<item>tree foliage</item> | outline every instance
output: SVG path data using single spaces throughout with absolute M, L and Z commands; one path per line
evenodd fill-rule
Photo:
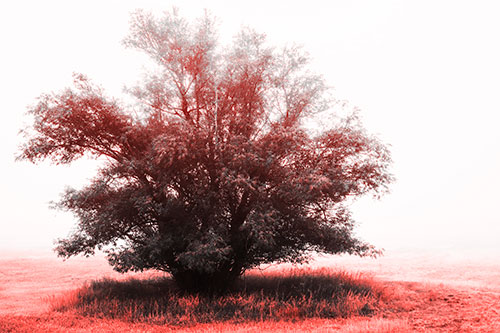
M 275 49 L 266 45 L 264 36 L 247 29 L 239 33 L 230 47 L 223 48 L 218 45 L 213 20 L 208 15 L 192 25 L 173 12 L 158 18 L 138 10 L 132 17 L 131 29 L 124 45 L 147 53 L 159 66 L 140 85 L 128 90 L 137 98 L 138 104 L 132 112 L 115 100 L 109 98 L 83 75 L 74 75 L 74 87 L 57 94 L 42 95 L 30 111 L 34 124 L 25 130 L 27 138 L 19 157 L 36 163 L 45 158 L 64 165 L 85 155 L 103 159 L 102 167 L 89 185 L 81 189 L 68 189 L 58 204 L 60 208 L 73 212 L 78 218 L 78 229 L 67 238 L 58 240 L 57 253 L 64 257 L 80 254 L 92 255 L 96 249 L 106 250 L 110 263 L 119 271 L 155 269 L 170 272 L 181 287 L 192 290 L 209 290 L 224 289 L 248 268 L 271 262 L 301 262 L 309 252 L 375 254 L 374 248 L 352 236 L 354 223 L 344 203 L 347 199 L 369 193 L 377 195 L 383 193 L 392 179 L 387 170 L 390 160 L 388 149 L 351 118 L 323 123 L 324 129 L 313 134 L 305 125 L 308 119 L 331 114 L 331 106 L 326 98 L 328 91 L 321 77 L 308 72 L 308 57 L 297 47 Z

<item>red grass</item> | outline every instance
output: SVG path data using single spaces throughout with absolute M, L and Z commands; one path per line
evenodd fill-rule
M 363 289 L 356 289 L 355 285 L 372 287 L 372 313 L 367 316 L 354 315 L 350 317 L 318 318 L 331 302 L 321 299 L 321 295 L 327 295 L 317 282 L 324 275 L 321 270 L 285 270 L 287 266 L 271 267 L 263 271 L 255 270 L 249 273 L 238 288 L 220 305 L 222 319 L 214 322 L 197 314 L 195 309 L 209 306 L 208 301 L 201 298 L 178 295 L 166 284 L 162 286 L 177 299 L 177 308 L 186 310 L 183 315 L 176 314 L 176 326 L 151 324 L 162 320 L 161 302 L 157 302 L 157 310 L 152 312 L 151 318 L 142 318 L 141 311 L 136 311 L 136 320 L 133 314 L 133 297 L 128 299 L 122 295 L 130 292 L 131 288 L 143 288 L 152 298 L 165 280 L 163 275 L 146 273 L 123 276 L 113 272 L 104 260 L 98 258 L 86 259 L 75 258 L 65 262 L 55 259 L 34 258 L 30 259 L 0 260 L 0 332 L 170 332 L 174 329 L 183 332 L 400 332 L 500 332 L 500 290 L 498 282 L 499 266 L 494 264 L 499 260 L 486 262 L 475 261 L 464 264 L 457 261 L 448 262 L 441 258 L 438 264 L 424 258 L 403 257 L 399 258 L 389 257 L 373 260 L 350 258 L 334 258 L 324 263 L 331 266 L 333 262 L 354 271 L 361 269 L 371 271 L 376 275 L 377 280 L 365 275 L 326 272 L 342 278 L 345 290 L 350 291 L 362 305 Z M 114 293 L 116 310 L 124 301 L 131 304 L 129 311 L 117 310 L 114 319 L 104 313 L 97 315 L 79 315 L 77 309 L 70 307 L 78 304 L 78 294 L 93 284 L 97 287 L 96 294 Z M 301 307 L 317 308 L 317 313 L 310 309 L 311 315 L 302 313 Z M 50 306 L 67 308 L 62 312 L 50 310 Z M 301 277 L 301 272 L 308 272 L 314 276 L 307 278 Z M 135 282 L 117 282 L 125 278 L 135 278 Z M 420 282 L 387 281 L 388 278 L 400 280 L 412 280 Z M 232 309 L 234 317 L 228 316 L 224 310 Z M 119 311 L 125 312 L 125 320 L 119 316 Z M 320 296 L 311 300 L 310 293 Z M 275 292 L 278 281 L 281 292 Z M 136 308 L 142 301 L 135 299 Z M 283 276 L 288 275 L 288 286 Z M 355 283 L 349 286 L 349 277 Z M 264 297 L 257 291 L 262 288 Z M 266 298 L 274 301 L 266 304 Z M 344 300 L 349 298 L 347 291 Z M 235 322 L 232 318 L 241 318 Z
M 360 275 L 353 275 L 343 272 L 339 273 L 324 269 L 304 269 L 263 275 L 248 273 L 228 295 L 218 296 L 188 295 L 180 293 L 169 278 L 142 279 L 132 279 L 121 281 L 106 279 L 95 281 L 76 290 L 50 300 L 53 310 L 61 312 L 74 311 L 80 315 L 101 318 L 119 319 L 134 322 L 145 322 L 157 324 L 188 325 L 202 323 L 226 321 L 241 322 L 251 320 L 298 320 L 306 318 L 345 318 L 357 315 L 369 315 L 373 313 L 383 295 L 382 289 L 371 279 Z

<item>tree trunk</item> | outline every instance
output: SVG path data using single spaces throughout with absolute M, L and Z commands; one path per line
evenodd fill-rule
M 230 270 L 224 270 L 211 273 L 191 270 L 182 270 L 184 271 L 179 271 L 173 274 L 174 281 L 180 289 L 189 293 L 219 294 L 228 291 L 233 286 L 239 275 Z

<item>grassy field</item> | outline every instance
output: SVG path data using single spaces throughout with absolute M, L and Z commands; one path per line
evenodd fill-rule
M 64 262 L 51 256 L 12 256 L 0 259 L 0 332 L 169 332 L 173 331 L 190 332 L 478 332 L 500 332 L 500 268 L 491 261 L 456 260 L 448 257 L 428 258 L 406 254 L 388 256 L 376 260 L 345 257 L 319 258 L 314 265 L 295 268 L 285 265 L 250 271 L 233 291 L 224 297 L 206 297 L 180 294 L 167 276 L 159 273 L 128 274 L 124 276 L 112 271 L 102 257 L 92 258 L 75 258 Z
M 346 273 L 335 273 L 325 269 L 302 269 L 262 275 L 248 273 L 229 293 L 222 296 L 210 296 L 183 294 L 179 292 L 169 277 L 142 279 L 128 279 L 124 281 L 105 279 L 94 281 L 72 292 L 50 299 L 51 309 L 60 312 L 76 311 L 80 315 L 94 317 L 119 319 L 131 322 L 146 322 L 154 324 L 183 326 L 209 322 L 232 321 L 236 322 L 274 320 L 298 320 L 306 318 L 346 318 L 358 315 L 369 315 L 374 312 L 383 296 L 383 290 L 371 279 L 366 279 L 358 275 L 354 276 Z

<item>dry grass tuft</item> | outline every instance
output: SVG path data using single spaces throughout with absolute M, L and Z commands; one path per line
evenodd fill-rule
M 344 333 L 363 333 L 367 332 L 374 333 L 407 333 L 414 332 L 413 328 L 410 325 L 407 320 L 394 320 L 382 318 L 371 318 L 373 319 L 368 319 L 356 321 L 352 321 L 342 326 L 340 331 Z
M 132 322 L 144 322 L 154 324 L 187 325 L 230 321 L 235 322 L 273 320 L 300 320 L 306 318 L 346 318 L 358 315 L 372 315 L 385 294 L 382 289 L 372 278 L 357 274 L 352 274 L 324 269 L 308 269 L 293 269 L 285 272 L 264 273 L 252 272 L 245 275 L 231 291 L 221 296 L 192 295 L 180 293 L 170 278 L 132 279 L 121 281 L 106 279 L 95 281 L 85 285 L 79 289 L 49 300 L 53 310 L 61 312 L 74 312 L 79 315 L 90 317 L 125 320 Z

